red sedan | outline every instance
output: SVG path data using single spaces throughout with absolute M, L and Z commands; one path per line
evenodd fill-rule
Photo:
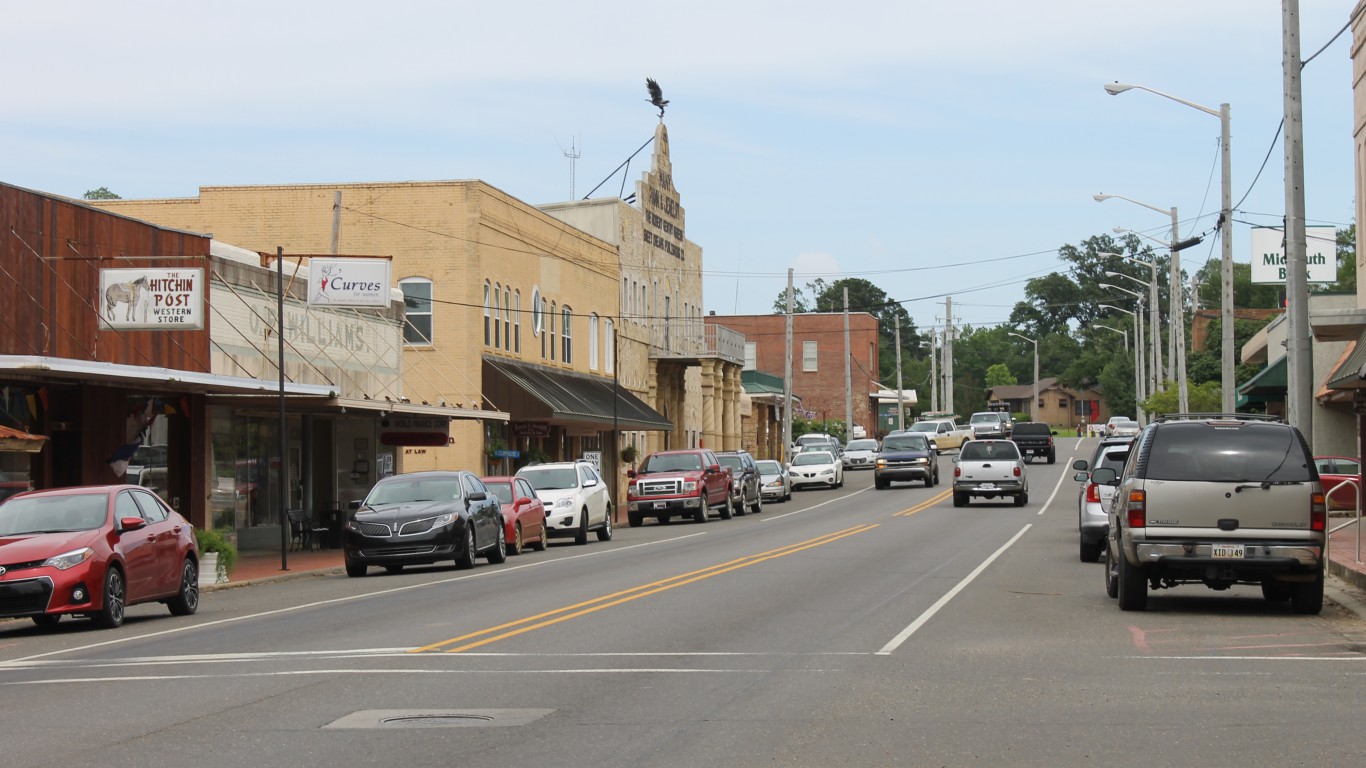
M 17 494 L 0 503 L 0 617 L 29 617 L 40 626 L 54 626 L 64 614 L 87 616 L 105 629 L 122 625 L 126 606 L 147 602 L 164 602 L 174 615 L 193 615 L 199 604 L 198 573 L 199 552 L 192 525 L 147 489 L 127 484 L 43 490 Z
M 1339 456 L 1316 456 L 1314 460 L 1319 473 L 1323 490 L 1328 495 L 1329 509 L 1355 509 L 1361 494 L 1361 467 L 1359 459 Z M 1345 481 L 1352 481 L 1355 487 L 1348 485 L 1331 490 Z
M 529 543 L 538 551 L 544 551 L 547 546 L 548 537 L 546 532 L 544 504 L 537 496 L 526 479 L 518 477 L 493 476 L 481 478 L 485 485 L 501 502 L 504 521 L 507 552 L 510 556 L 523 553 L 525 544 Z

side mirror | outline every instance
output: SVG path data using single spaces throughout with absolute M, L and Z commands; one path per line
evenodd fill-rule
M 629 479 L 635 479 L 637 476 L 637 471 L 634 469 L 628 469 L 626 474 Z
M 361 508 L 362 504 L 362 500 L 357 499 L 349 502 L 349 509 L 353 510 L 357 510 Z
M 1080 471 L 1075 474 L 1073 479 L 1078 482 L 1084 482 L 1088 480 L 1088 473 L 1084 471 Z
M 483 501 L 487 499 L 487 493 L 476 491 L 470 493 L 467 498 L 468 501 L 473 502 Z
M 119 528 L 121 532 L 128 532 L 137 530 L 146 526 L 146 519 L 139 517 L 121 517 L 119 520 Z
M 1094 470 L 1091 474 L 1091 481 L 1098 485 L 1118 485 L 1118 476 L 1114 468 L 1102 467 Z
M 1073 462 L 1072 468 L 1076 470 L 1088 470 L 1088 461 L 1083 459 L 1079 459 Z
M 597 480 L 595 479 L 590 479 L 585 481 L 583 485 L 586 488 L 594 487 L 598 485 Z

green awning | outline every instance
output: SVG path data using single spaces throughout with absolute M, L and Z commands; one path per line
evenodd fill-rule
M 751 395 L 764 394 L 773 394 L 782 395 L 784 390 L 783 381 L 781 377 L 754 370 L 743 370 L 741 374 L 741 381 L 744 392 Z
M 652 431 L 669 431 L 674 428 L 671 422 L 629 391 L 616 384 L 613 379 L 563 371 L 487 355 L 483 357 L 485 394 L 512 414 L 513 421 L 552 421 L 608 429 Z
M 1254 377 L 1238 387 L 1237 392 L 1250 398 L 1254 395 L 1268 396 L 1278 395 L 1283 399 L 1287 390 L 1287 356 L 1282 356 L 1275 362 L 1268 365 Z
M 1362 371 L 1366 364 L 1366 331 L 1355 343 L 1355 347 L 1347 357 L 1329 376 L 1325 385 L 1329 390 L 1341 390 L 1366 388 L 1366 383 L 1361 376 Z

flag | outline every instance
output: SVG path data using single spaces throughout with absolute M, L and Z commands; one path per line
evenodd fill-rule
M 107 462 L 118 478 L 122 478 L 125 476 L 129 462 L 141 445 L 141 440 L 140 438 L 119 448 L 107 461 Z

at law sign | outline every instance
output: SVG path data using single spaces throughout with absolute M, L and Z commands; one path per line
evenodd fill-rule
M 311 258 L 309 264 L 309 282 L 308 305 L 313 306 L 352 307 L 388 307 L 390 299 L 391 263 L 388 259 L 327 259 Z

